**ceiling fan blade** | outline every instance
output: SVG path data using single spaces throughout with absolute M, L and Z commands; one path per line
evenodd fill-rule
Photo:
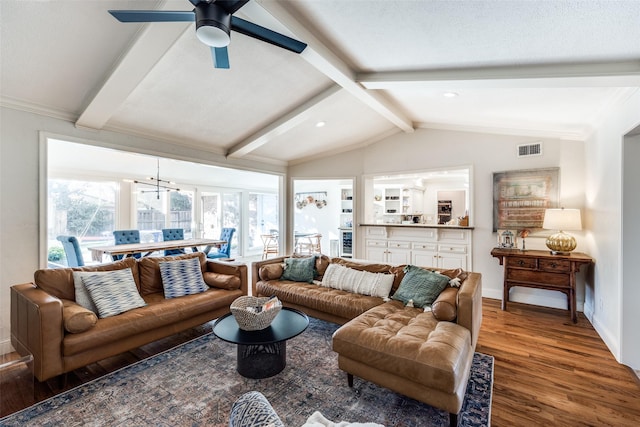
M 222 7 L 227 13 L 232 14 L 234 13 L 246 4 L 250 0 L 218 0 L 214 2 Z
M 203 0 L 187 0 L 191 3 L 195 6 L 197 6 L 201 1 L 205 1 Z
M 261 26 L 242 19 L 232 15 L 231 20 L 231 29 L 238 32 L 271 44 L 288 50 L 297 53 L 301 53 L 307 46 L 307 44 L 294 39 Z
M 147 22 L 191 22 L 195 21 L 195 15 L 193 11 L 162 11 L 140 10 L 108 10 L 109 13 L 121 22 L 129 23 L 138 22 L 136 23 Z
M 211 51 L 213 62 L 215 68 L 225 69 L 229 69 L 230 67 L 227 47 L 218 48 L 214 47 L 211 47 Z

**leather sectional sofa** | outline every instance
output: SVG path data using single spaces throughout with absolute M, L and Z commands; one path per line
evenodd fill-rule
M 34 375 L 41 382 L 108 357 L 124 352 L 204 323 L 230 312 L 230 304 L 237 298 L 248 293 L 247 266 L 243 264 L 207 260 L 202 252 L 171 257 L 126 258 L 113 263 L 75 268 L 37 270 L 34 276 L 34 282 L 16 285 L 11 288 L 11 341 L 15 349 L 22 355 L 29 353 L 34 356 Z M 131 268 L 137 291 L 147 305 L 112 316 L 98 319 L 96 314 L 77 304 L 73 273 L 121 270 Z M 206 290 L 195 294 L 165 299 L 159 263 L 167 261 L 188 260 L 198 258 Z
M 316 259 L 316 279 L 311 283 L 280 279 L 284 272 L 285 256 L 252 263 L 252 284 L 254 296 L 277 296 L 286 306 L 298 309 L 311 316 L 343 325 L 333 335 L 333 348 L 338 354 L 338 367 L 347 373 L 348 383 L 353 386 L 353 375 L 449 412 L 451 425 L 457 425 L 457 415 L 461 410 L 482 319 L 481 274 L 470 272 L 438 270 L 452 278 L 457 278 L 461 286 L 444 288 L 428 311 L 393 299 L 355 293 L 323 285 L 323 274 L 332 263 L 367 272 L 391 274 L 394 278 L 389 297 L 398 291 L 404 275 L 404 266 L 377 264 L 321 256 Z

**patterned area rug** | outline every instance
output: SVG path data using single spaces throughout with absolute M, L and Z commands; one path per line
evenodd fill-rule
M 329 419 L 356 422 L 375 422 L 388 426 L 448 426 L 449 417 L 447 413 L 357 378 L 352 389 L 347 386 L 346 374 L 337 368 L 337 356 L 331 349 L 331 337 L 338 325 L 311 318 L 309 329 L 287 343 L 287 365 L 284 371 L 272 378 L 256 380 L 241 377 L 235 370 L 236 346 L 222 341 L 209 334 L 95 380 L 1 419 L 0 426 L 221 426 L 227 426 L 231 406 L 238 397 L 248 391 L 257 390 L 264 393 L 286 426 L 301 426 L 314 411 L 318 410 Z M 462 412 L 459 417 L 459 426 L 489 426 L 493 372 L 493 357 L 476 352 Z

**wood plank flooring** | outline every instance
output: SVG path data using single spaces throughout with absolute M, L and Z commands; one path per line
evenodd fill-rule
M 495 360 L 493 398 L 491 419 L 494 426 L 640 426 L 640 382 L 632 370 L 617 363 L 607 348 L 586 318 L 580 312 L 577 325 L 571 322 L 567 311 L 510 303 L 508 311 L 502 311 L 498 300 L 484 299 L 483 304 L 483 320 L 477 351 L 493 355 Z M 33 393 L 25 391 L 18 374 L 9 373 L 0 378 L 0 417 L 11 413 L 61 392 L 211 331 L 213 321 L 201 326 L 77 370 L 67 375 L 67 382 L 62 388 L 55 379 L 42 383 L 34 381 Z M 8 357 L 18 358 L 14 353 Z

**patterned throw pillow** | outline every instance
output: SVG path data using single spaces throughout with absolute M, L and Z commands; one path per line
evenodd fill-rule
M 128 269 L 116 270 L 98 274 L 95 273 L 82 277 L 82 281 L 98 311 L 99 318 L 104 318 L 114 316 L 133 309 L 147 305 L 138 292 L 131 269 L 127 268 Z
M 313 255 L 312 257 L 302 258 L 289 258 L 285 259 L 284 271 L 280 279 L 301 282 L 313 283 L 315 275 L 315 263 L 316 259 Z
M 99 313 L 89 294 L 83 282 L 83 277 L 87 277 L 93 275 L 103 275 L 109 273 L 109 271 L 99 272 L 88 272 L 74 271 L 73 274 L 75 293 L 75 301 L 81 306 L 97 314 Z
M 449 277 L 429 271 L 412 265 L 409 265 L 404 268 L 405 274 L 399 288 L 392 297 L 392 299 L 401 301 L 406 304 L 412 299 L 414 307 L 421 307 L 430 306 L 447 286 L 449 282 Z
M 159 264 L 165 298 L 173 298 L 200 293 L 209 289 L 203 278 L 200 262 L 199 258 L 192 258 L 173 261 L 163 262 Z
M 327 267 L 322 280 L 322 286 L 329 287 L 363 295 L 369 295 L 384 298 L 388 298 L 394 279 L 394 275 L 390 274 L 376 273 L 349 268 L 339 264 L 332 263 Z

